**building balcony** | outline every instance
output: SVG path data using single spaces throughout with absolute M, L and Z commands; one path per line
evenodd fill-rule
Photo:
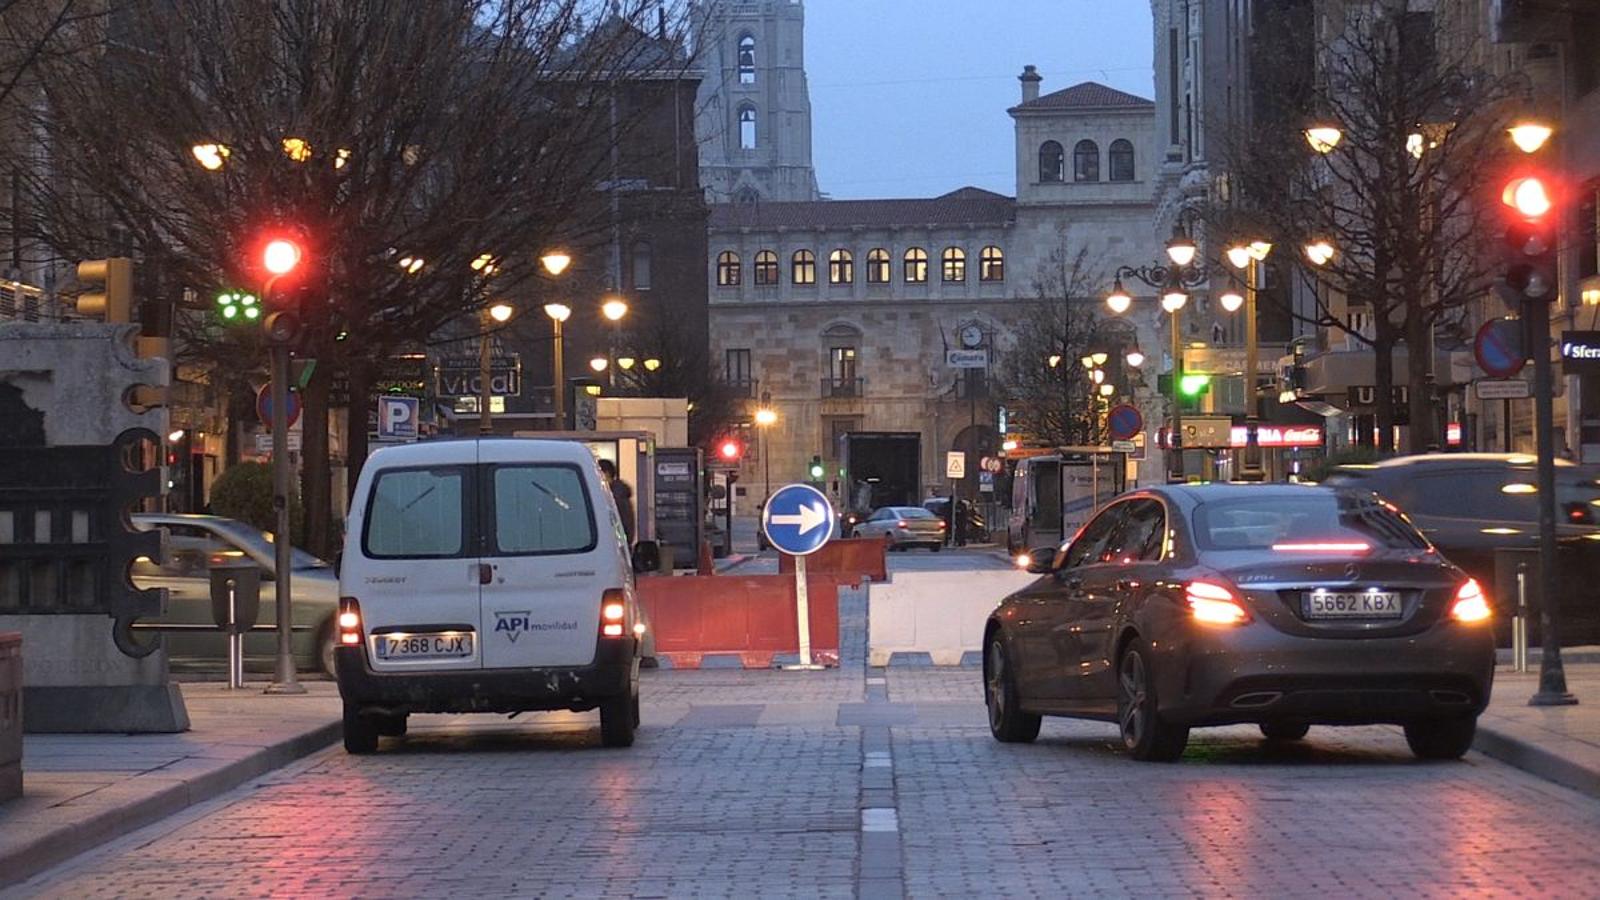
M 821 399 L 858 399 L 864 396 L 864 378 L 832 377 L 821 379 Z
M 727 384 L 733 396 L 738 398 L 755 399 L 760 396 L 759 379 L 730 379 Z

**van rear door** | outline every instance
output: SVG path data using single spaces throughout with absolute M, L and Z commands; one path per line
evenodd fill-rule
M 531 461 L 515 441 L 481 443 L 480 502 L 484 540 L 483 557 L 491 576 L 482 589 L 483 665 L 487 668 L 566 667 L 592 663 L 598 637 L 602 593 L 607 589 L 624 587 L 618 559 L 626 559 L 608 509 L 597 504 L 598 471 L 571 461 Z
M 359 601 L 368 643 L 368 659 L 378 672 L 438 671 L 482 668 L 479 584 L 484 574 L 474 522 L 477 473 L 470 457 L 457 463 L 379 468 L 364 501 L 359 534 L 351 533 L 349 540 L 361 540 L 360 554 L 346 553 L 343 592 Z

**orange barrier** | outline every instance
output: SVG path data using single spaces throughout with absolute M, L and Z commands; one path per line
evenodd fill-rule
M 734 664 L 744 668 L 771 668 L 778 657 L 797 657 L 799 647 L 794 576 L 790 575 L 696 576 L 638 578 L 637 593 L 654 633 L 657 659 L 665 667 L 689 669 Z M 838 587 L 835 575 L 807 577 L 808 604 L 813 662 L 829 666 L 839 665 Z
M 807 558 L 807 575 L 831 574 L 839 583 L 857 587 L 865 580 L 881 583 L 887 581 L 887 539 L 869 538 L 832 540 Z M 792 574 L 794 567 L 794 556 L 779 553 L 779 572 Z

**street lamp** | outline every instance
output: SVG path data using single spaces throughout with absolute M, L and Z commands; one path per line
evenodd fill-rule
M 626 302 L 618 298 L 612 298 L 603 303 L 601 309 L 605 318 L 613 322 L 617 322 L 626 316 L 629 308 Z
M 1146 359 L 1143 353 L 1136 349 L 1127 352 L 1125 359 L 1127 365 L 1133 368 L 1140 368 Z
M 1323 266 L 1332 260 L 1336 252 L 1334 246 L 1328 241 L 1324 239 L 1318 239 L 1307 244 L 1304 248 L 1304 252 L 1308 260 L 1318 267 Z
M 1315 152 L 1324 155 L 1328 154 L 1339 144 L 1343 137 L 1341 129 L 1330 122 L 1318 122 L 1305 129 L 1304 134 L 1308 143 Z
M 653 372 L 659 369 L 662 363 L 660 359 L 651 357 L 644 360 L 643 365 L 647 371 Z
M 1124 289 L 1121 279 L 1117 278 L 1114 283 L 1112 291 L 1106 298 L 1107 305 L 1113 313 L 1119 315 L 1127 311 L 1131 307 L 1132 298 Z
M 1116 392 L 1116 386 L 1109 383 L 1104 383 L 1099 386 L 1099 392 L 1101 396 L 1109 398 Z
M 553 409 L 556 430 L 564 430 L 566 426 L 565 404 L 566 390 L 564 374 L 564 356 L 563 325 L 571 315 L 572 311 L 568 305 L 557 302 L 544 304 L 543 310 L 552 322 L 553 334 L 552 376 L 554 386 Z
M 770 457 L 767 450 L 767 432 L 770 427 L 777 422 L 778 417 L 775 411 L 770 407 L 771 397 L 770 392 L 763 392 L 760 399 L 761 406 L 757 410 L 754 419 L 759 430 L 760 446 L 764 470 L 764 498 L 770 498 Z
M 1176 314 L 1184 308 L 1188 300 L 1187 292 L 1176 286 L 1165 291 L 1161 298 L 1162 308 L 1169 313 Z
M 222 169 L 231 153 L 230 147 L 217 143 L 195 144 L 191 149 L 191 153 L 199 164 L 208 171 L 216 171 Z
M 1270 242 L 1255 240 L 1247 242 L 1242 241 L 1226 250 L 1229 261 L 1235 268 L 1244 269 L 1245 290 L 1242 298 L 1233 290 L 1221 297 L 1224 308 L 1231 312 L 1244 305 L 1246 324 L 1246 444 L 1239 473 L 1240 481 L 1260 481 L 1265 479 L 1259 443 L 1258 344 L 1257 300 L 1260 285 L 1259 264 L 1265 260 L 1272 247 Z M 1325 261 L 1332 258 L 1332 247 L 1324 241 L 1318 255 L 1326 248 Z
M 1055 368 L 1059 366 L 1062 360 L 1062 356 L 1059 354 L 1051 354 L 1047 359 L 1047 365 L 1051 368 Z
M 1236 311 L 1245 304 L 1246 300 L 1245 296 L 1236 289 L 1231 287 L 1223 292 L 1219 297 L 1219 302 L 1225 311 L 1232 313 Z
M 559 276 L 568 268 L 573 258 L 568 254 L 559 250 L 546 253 L 541 258 L 541 263 L 547 272 L 553 276 Z
M 609 365 L 608 359 L 604 357 L 594 357 L 589 360 L 590 368 L 597 373 L 605 372 Z
M 1174 226 L 1173 234 L 1166 245 L 1166 252 L 1173 265 L 1180 267 L 1188 267 L 1193 261 L 1198 251 L 1197 244 L 1188 236 L 1181 223 Z
M 1513 142 L 1522 152 L 1531 154 L 1540 150 L 1553 134 L 1553 129 L 1546 124 L 1530 121 L 1517 123 L 1507 130 Z
M 480 340 L 479 431 L 480 435 L 488 435 L 492 433 L 492 414 L 491 410 L 492 384 L 491 352 L 492 344 L 491 323 L 504 324 L 511 319 L 515 311 L 513 307 L 505 303 L 495 303 L 485 310 L 485 328 Z

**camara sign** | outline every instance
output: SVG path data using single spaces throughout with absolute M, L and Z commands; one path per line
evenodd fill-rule
M 1600 373 L 1600 331 L 1564 331 L 1561 336 L 1560 349 L 1564 370 L 1567 374 L 1579 374 Z

